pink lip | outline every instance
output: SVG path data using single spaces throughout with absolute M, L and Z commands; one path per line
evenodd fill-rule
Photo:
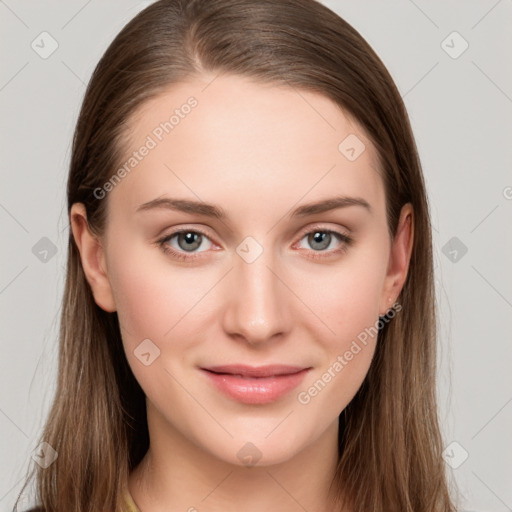
M 305 368 L 293 366 L 277 365 L 254 367 L 243 365 L 228 365 L 226 366 L 218 366 L 201 369 L 214 385 L 228 396 L 240 402 L 248 404 L 262 404 L 274 402 L 300 384 L 306 373 L 312 368 Z

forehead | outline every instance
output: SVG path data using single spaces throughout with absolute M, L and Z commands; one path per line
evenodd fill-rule
M 375 149 L 361 127 L 328 98 L 318 93 L 286 86 L 256 82 L 237 76 L 218 76 L 210 75 L 174 85 L 141 106 L 129 120 L 126 141 L 125 177 L 110 194 L 111 207 L 122 207 L 133 212 L 141 203 L 164 195 L 192 198 L 220 204 L 235 214 L 253 209 L 259 215 L 273 205 L 280 206 L 285 211 L 305 199 L 310 202 L 333 194 L 363 196 L 377 209 L 384 208 L 383 188 Z

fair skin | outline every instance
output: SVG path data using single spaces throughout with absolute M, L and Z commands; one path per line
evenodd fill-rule
M 332 374 L 333 363 L 350 349 L 352 341 L 390 308 L 400 293 L 407 274 L 413 241 L 411 205 L 403 206 L 396 236 L 391 242 L 386 222 L 384 189 L 374 147 L 360 127 L 327 98 L 316 93 L 260 83 L 236 76 L 214 76 L 177 84 L 144 105 L 131 120 L 128 156 L 142 145 L 150 133 L 192 95 L 199 103 L 103 200 L 108 202 L 108 219 L 104 235 L 98 239 L 89 232 L 84 205 L 74 204 L 71 211 L 72 230 L 96 303 L 107 312 L 117 311 L 127 360 L 146 395 L 150 448 L 143 461 L 130 475 L 129 490 L 142 512 L 179 511 L 330 511 L 330 486 L 337 463 L 338 417 L 362 384 L 374 353 L 376 338 L 371 336 L 341 371 Z M 201 366 L 240 363 L 256 366 L 277 363 L 311 367 L 302 384 L 270 404 L 243 404 L 217 390 L 199 370 Z M 225 219 L 162 208 L 136 211 L 141 204 L 165 196 L 214 204 L 226 211 Z M 364 199 L 370 206 L 353 205 L 304 216 L 292 216 L 292 211 L 303 205 L 340 195 Z M 164 244 L 186 257 L 185 261 L 165 252 L 157 241 L 179 228 L 205 232 L 199 245 L 175 236 Z M 355 134 L 367 147 L 358 158 L 350 162 L 337 148 L 348 134 Z M 250 264 L 236 250 L 247 236 L 253 237 L 264 251 Z M 133 353 L 145 338 L 159 348 L 160 354 L 148 367 Z M 331 367 L 331 380 L 305 404 L 297 396 L 318 381 Z M 333 235 L 325 246 L 306 235 L 327 229 L 353 238 L 351 245 Z M 238 453 L 248 442 L 257 447 L 259 458 L 254 466 L 247 466 Z

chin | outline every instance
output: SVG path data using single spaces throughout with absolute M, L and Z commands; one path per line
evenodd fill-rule
M 283 429 L 280 433 L 276 432 L 265 438 L 266 434 L 262 434 L 261 429 L 252 436 L 248 433 L 236 435 L 234 439 L 230 439 L 218 444 L 214 447 L 211 446 L 205 447 L 216 458 L 229 464 L 241 467 L 262 467 L 275 465 L 283 463 L 292 459 L 304 448 L 306 439 L 300 440 L 292 432 Z

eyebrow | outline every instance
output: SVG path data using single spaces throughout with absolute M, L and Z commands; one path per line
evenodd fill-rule
M 150 211 L 156 209 L 166 209 L 190 213 L 221 219 L 226 219 L 227 215 L 221 207 L 203 202 L 185 199 L 181 199 L 164 197 L 154 199 L 143 204 L 137 208 L 136 212 Z M 300 206 L 291 212 L 290 217 L 303 217 L 325 212 L 340 208 L 355 206 L 361 206 L 371 213 L 372 209 L 370 205 L 365 199 L 358 197 L 336 196 Z

